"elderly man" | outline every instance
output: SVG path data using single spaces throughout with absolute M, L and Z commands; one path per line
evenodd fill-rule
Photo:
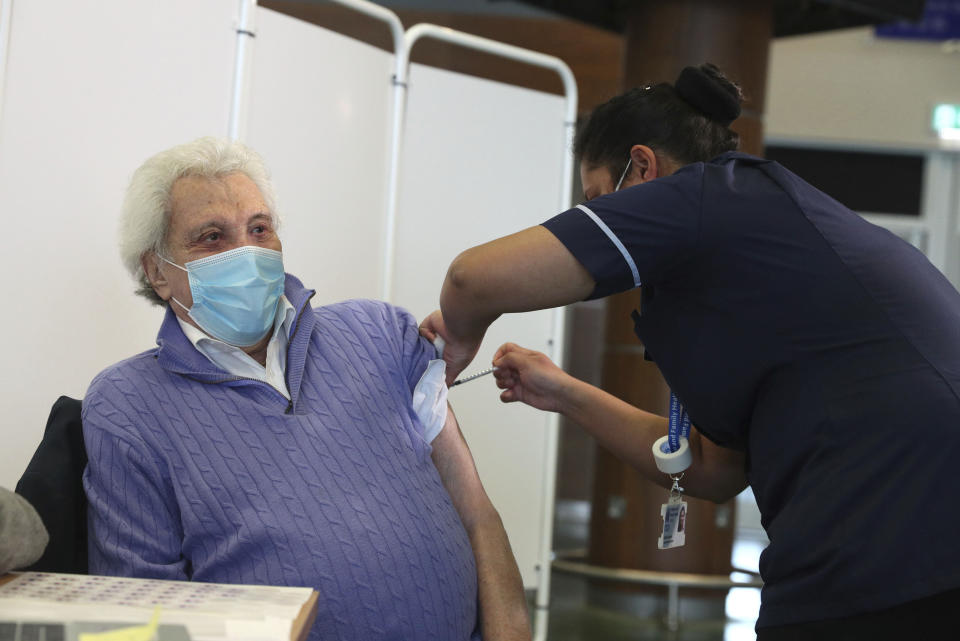
M 320 608 L 310 639 L 428 640 L 509 639 L 530 637 L 523 588 L 499 516 L 486 496 L 454 416 L 447 407 L 433 346 L 421 337 L 410 314 L 381 302 L 358 300 L 312 309 L 312 292 L 284 271 L 271 185 L 260 157 L 239 143 L 205 138 L 157 154 L 134 173 L 124 205 L 120 247 L 126 266 L 140 282 L 140 293 L 167 308 L 155 348 L 109 367 L 92 382 L 82 408 L 89 463 L 84 480 L 89 502 L 91 573 L 218 582 L 310 586 L 320 592 Z

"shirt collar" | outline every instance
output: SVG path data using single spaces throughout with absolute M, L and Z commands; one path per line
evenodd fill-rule
M 201 346 L 206 343 L 213 343 L 218 345 L 220 351 L 246 353 L 240 348 L 226 343 L 208 335 L 195 326 L 175 316 L 183 333 L 193 346 L 202 353 L 207 354 Z M 288 339 L 297 312 L 284 294 L 278 300 L 279 309 L 274 321 L 274 330 L 270 342 L 278 340 L 279 332 L 283 332 L 284 343 Z
M 215 364 L 191 343 L 183 331 L 171 306 L 168 304 L 157 338 L 155 357 L 163 370 L 202 382 L 214 384 L 245 385 L 250 382 L 242 378 L 224 378 L 230 372 Z M 281 351 L 284 358 L 289 357 L 283 368 L 294 413 L 299 413 L 299 392 L 304 373 L 307 352 L 313 338 L 316 316 L 309 304 L 316 291 L 305 288 L 299 279 L 287 272 L 285 279 L 285 296 L 295 309 L 295 315 L 288 329 L 290 333 L 286 349 Z M 282 332 L 277 335 L 277 342 L 285 338 Z M 255 363 L 246 354 L 241 352 L 243 356 Z M 260 379 L 261 373 L 252 378 Z M 256 363 L 261 372 L 263 367 Z

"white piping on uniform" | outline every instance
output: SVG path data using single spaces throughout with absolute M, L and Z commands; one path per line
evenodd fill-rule
M 629 267 L 633 277 L 634 287 L 640 287 L 641 283 L 637 267 L 629 252 L 620 240 L 604 222 L 591 210 L 582 203 L 576 206 L 588 215 L 607 236 L 610 240 L 620 252 Z

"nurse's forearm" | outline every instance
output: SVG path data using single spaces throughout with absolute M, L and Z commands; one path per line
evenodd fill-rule
M 645 477 L 660 484 L 666 484 L 666 477 L 656 468 L 651 451 L 653 443 L 667 432 L 667 419 L 637 408 L 592 385 L 571 377 L 569 386 L 565 387 L 560 403 L 560 412 L 566 417 L 579 425 L 593 436 L 602 445 L 624 461 L 635 468 Z
M 641 473 L 644 477 L 664 487 L 670 487 L 670 478 L 656 467 L 652 452 L 654 441 L 667 434 L 668 422 L 666 418 L 637 408 L 587 383 L 571 378 L 560 399 L 560 412 L 595 437 L 602 445 Z M 684 475 L 682 485 L 690 496 L 721 502 L 733 497 L 746 486 L 742 454 L 717 446 L 700 435 L 694 428 L 689 436 L 694 461 Z

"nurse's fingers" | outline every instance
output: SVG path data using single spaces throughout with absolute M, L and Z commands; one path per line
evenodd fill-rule
M 492 362 L 495 363 L 498 359 L 502 357 L 504 353 L 513 349 L 519 347 L 513 343 L 508 342 L 500 346 L 495 353 Z
M 511 388 L 517 384 L 517 379 L 513 374 L 506 373 L 501 376 L 496 377 L 496 383 L 499 388 L 504 389 Z
M 445 326 L 442 315 L 441 310 L 435 310 L 422 320 L 419 326 L 421 334 L 426 336 L 429 334 L 433 336 L 445 334 Z
M 525 371 L 538 368 L 548 364 L 552 365 L 551 361 L 542 353 L 517 347 L 517 350 L 507 351 L 493 360 L 493 365 L 498 368 L 497 371 L 503 371 L 503 375 L 515 375 L 522 376 Z
M 508 389 L 500 394 L 500 400 L 505 403 L 515 402 L 519 400 L 516 395 L 516 391 L 512 389 Z
M 512 342 L 508 342 L 499 347 L 493 358 L 493 365 L 499 367 L 498 361 L 508 354 L 518 354 L 529 355 L 538 354 L 536 351 L 524 348 Z

